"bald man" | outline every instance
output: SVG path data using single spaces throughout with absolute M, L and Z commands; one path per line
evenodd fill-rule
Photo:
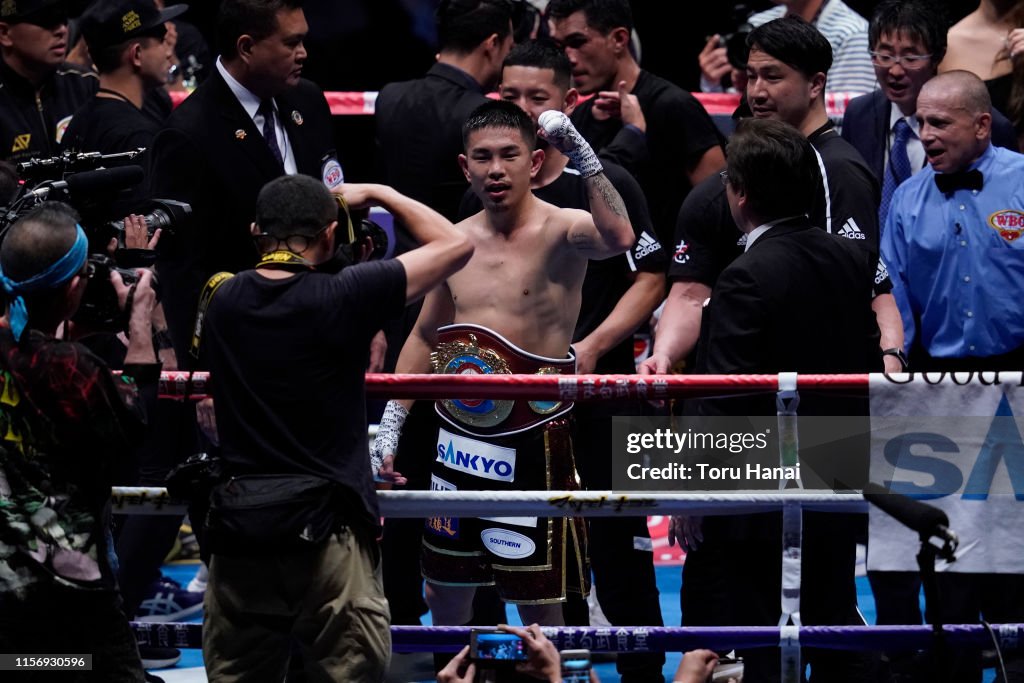
M 968 71 L 951 71 L 936 77 L 924 85 L 916 104 L 921 136 L 929 166 L 897 189 L 883 233 L 882 254 L 892 278 L 914 370 L 972 370 L 1017 368 L 1024 359 L 1024 320 L 1016 303 L 1024 293 L 1024 281 L 1014 264 L 1024 257 L 1024 224 L 1024 155 L 991 146 L 991 102 L 983 81 Z
M 911 371 L 1013 370 L 1024 367 L 1024 322 L 1019 304 L 1024 295 L 1024 280 L 1021 276 L 1024 249 L 1024 155 L 991 146 L 991 101 L 983 81 L 968 71 L 950 71 L 925 83 L 918 98 L 916 114 L 929 167 L 908 179 L 895 192 L 880 247 L 894 285 L 894 293 L 903 318 Z M 940 572 L 937 577 L 941 598 L 939 618 L 945 623 L 978 623 L 981 617 L 992 623 L 1020 622 L 1024 617 L 1024 575 Z M 973 682 L 981 681 L 981 663 L 978 651 L 951 650 L 949 662 L 941 667 L 948 678 L 928 679 Z M 1024 659 L 1016 656 L 1005 659 L 1010 680 L 1023 680 Z M 982 505 L 974 514 L 985 515 Z

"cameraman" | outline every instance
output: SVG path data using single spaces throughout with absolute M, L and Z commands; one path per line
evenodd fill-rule
M 137 284 L 129 289 L 116 273 L 110 279 L 123 308 L 130 301 L 129 343 L 123 376 L 115 378 L 100 359 L 79 344 L 54 338 L 61 324 L 75 314 L 93 269 L 87 259 L 87 238 L 70 206 L 47 201 L 13 225 L 0 246 L 0 282 L 7 298 L 6 314 L 0 320 L 0 374 L 4 442 L 0 443 L 0 500 L 5 513 L 0 520 L 0 652 L 93 654 L 91 673 L 75 681 L 144 681 L 134 635 L 120 608 L 107 534 L 112 475 L 143 430 L 144 420 L 140 389 L 155 395 L 160 371 L 149 332 L 155 299 L 149 271 L 140 271 Z
M 555 646 L 544 634 L 539 625 L 533 624 L 526 627 L 499 625 L 499 630 L 516 635 L 523 641 L 528 661 L 515 665 L 518 672 L 549 683 L 560 683 L 562 679 L 561 657 Z M 710 650 L 694 650 L 684 654 L 673 678 L 673 683 L 704 683 L 709 680 L 718 660 L 718 656 Z M 477 666 L 469 660 L 470 647 L 466 645 L 437 675 L 437 683 L 472 683 L 476 680 Z M 591 669 L 590 676 L 592 683 L 599 681 L 597 674 Z
M 392 260 L 351 265 L 332 275 L 315 269 L 334 255 L 339 205 L 318 179 L 298 175 L 281 177 L 265 185 L 257 197 L 257 222 L 251 227 L 263 256 L 256 268 L 228 278 L 210 296 L 202 330 L 203 352 L 213 376 L 214 403 L 224 474 L 231 479 L 213 490 L 206 538 L 211 552 L 203 635 L 204 662 L 210 681 L 232 680 L 243 671 L 253 680 L 283 680 L 291 642 L 299 641 L 310 680 L 383 681 L 390 655 L 389 609 L 380 586 L 379 514 L 372 478 L 366 430 L 364 376 L 371 338 L 381 325 L 465 265 L 474 248 L 444 217 L 384 185 L 341 185 L 343 196 L 353 210 L 379 204 L 395 215 L 423 245 Z M 275 491 L 259 490 L 272 479 Z M 291 494 L 300 488 L 306 499 Z

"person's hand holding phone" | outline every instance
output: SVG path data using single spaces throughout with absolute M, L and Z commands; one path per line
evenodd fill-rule
M 470 647 L 467 645 L 438 673 L 436 679 L 437 683 L 474 683 L 476 672 L 476 666 L 474 662 L 469 661 Z
M 525 627 L 521 627 L 506 625 L 499 625 L 499 630 L 517 635 L 523 642 L 528 661 L 515 664 L 517 671 L 550 683 L 558 683 L 562 680 L 561 671 L 561 658 L 559 653 L 552 642 L 546 638 L 539 625 L 535 623 Z

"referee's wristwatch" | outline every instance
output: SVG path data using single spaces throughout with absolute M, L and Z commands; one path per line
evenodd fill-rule
M 903 372 L 907 371 L 909 367 L 909 362 L 907 357 L 902 349 L 895 347 L 886 349 L 881 352 L 883 356 L 889 355 L 894 356 L 900 361 Z

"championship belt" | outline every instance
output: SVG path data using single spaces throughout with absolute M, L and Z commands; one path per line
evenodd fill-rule
M 431 358 L 434 374 L 574 374 L 576 361 L 572 356 L 562 359 L 553 359 L 529 353 L 519 348 L 497 333 L 484 327 L 470 324 L 457 324 L 443 327 L 438 330 L 439 343 Z M 469 399 L 443 399 L 435 402 L 435 408 L 440 416 L 463 431 L 480 436 L 501 436 L 522 432 L 542 424 L 569 411 L 573 402 L 556 401 Z

